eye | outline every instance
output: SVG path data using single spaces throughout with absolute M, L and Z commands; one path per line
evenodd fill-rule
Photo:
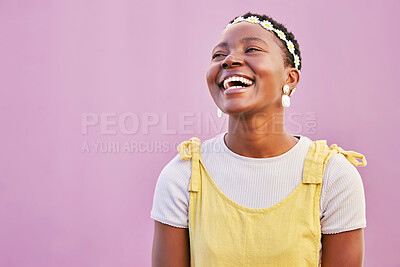
M 251 48 L 246 49 L 246 52 L 256 51 L 260 51 L 262 50 L 254 47 L 249 47 Z
M 218 57 L 223 56 L 223 54 L 219 53 L 215 53 L 212 57 L 212 59 L 214 59 Z

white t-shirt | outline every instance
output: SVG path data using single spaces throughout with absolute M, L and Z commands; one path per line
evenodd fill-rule
M 242 206 L 259 209 L 270 207 L 280 202 L 292 192 L 302 181 L 302 176 L 305 158 L 312 141 L 305 136 L 293 135 L 300 139 L 295 146 L 285 153 L 275 157 L 265 158 L 252 158 L 241 156 L 229 150 L 224 141 L 225 132 L 202 143 L 200 150 L 202 159 L 206 168 L 214 181 L 223 193 L 232 200 Z M 350 163 L 342 154 L 336 154 L 329 161 L 324 172 L 320 204 L 321 233 L 326 234 L 334 234 L 366 227 L 364 187 L 361 178 L 355 166 Z M 181 161 L 178 153 L 163 169 L 158 179 L 155 190 L 151 214 L 151 218 L 165 224 L 182 228 L 188 228 L 189 187 L 191 172 L 191 161 Z

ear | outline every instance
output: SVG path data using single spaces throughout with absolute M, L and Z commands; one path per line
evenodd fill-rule
M 290 88 L 289 95 L 291 94 L 292 90 L 296 88 L 300 80 L 300 73 L 298 69 L 291 67 L 293 68 L 287 68 L 286 71 L 287 74 L 286 75 L 287 78 L 286 79 L 285 84 L 289 85 Z

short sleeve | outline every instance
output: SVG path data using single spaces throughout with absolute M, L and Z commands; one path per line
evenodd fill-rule
M 185 161 L 181 161 L 178 154 L 164 167 L 159 176 L 156 185 L 153 200 L 153 204 L 151 212 L 151 218 L 165 224 L 181 228 L 188 228 L 188 213 L 189 193 L 188 189 L 190 180 L 190 176 L 191 164 L 189 160 Z
M 335 154 L 329 161 L 325 169 L 322 188 L 321 199 L 321 232 L 324 234 L 334 234 L 366 227 L 365 204 L 365 199 L 363 183 L 360 175 L 356 167 L 349 162 L 343 154 Z

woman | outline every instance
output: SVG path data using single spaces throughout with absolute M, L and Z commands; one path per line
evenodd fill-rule
M 354 166 L 366 166 L 365 156 L 352 151 L 345 151 L 335 145 L 328 147 L 325 141 L 311 141 L 308 137 L 286 133 L 283 120 L 284 109 L 290 106 L 290 98 L 300 80 L 301 58 L 298 44 L 292 33 L 270 17 L 249 13 L 232 21 L 223 32 L 220 40 L 213 50 L 211 62 L 206 77 L 211 95 L 220 110 L 229 115 L 228 131 L 202 143 L 196 137 L 178 146 L 179 153 L 162 171 L 157 183 L 151 216 L 155 221 L 152 266 L 318 266 L 362 266 L 364 249 L 363 232 L 365 225 L 365 204 L 363 187 L 360 175 Z

